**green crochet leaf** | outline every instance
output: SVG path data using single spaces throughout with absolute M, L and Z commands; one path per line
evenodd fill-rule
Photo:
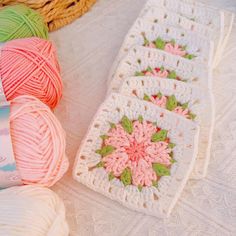
M 126 116 L 123 116 L 122 120 L 121 121 L 122 126 L 127 133 L 132 134 L 133 130 L 133 124 L 131 120 L 128 120 L 130 119 Z
M 162 93 L 160 92 L 158 92 L 157 96 L 158 98 L 162 98 Z
M 107 135 L 102 135 L 99 137 L 103 140 L 105 140 L 110 137 Z
M 131 170 L 129 168 L 125 168 L 120 177 L 121 180 L 124 185 L 124 186 L 131 185 L 132 181 L 132 177 Z
M 190 60 L 196 57 L 196 56 L 192 54 L 188 54 L 184 56 L 185 58 Z
M 144 94 L 143 100 L 148 101 L 150 101 L 150 97 L 146 94 Z
M 155 42 L 156 48 L 163 50 L 165 47 L 165 43 L 162 39 L 158 37 Z
M 159 163 L 154 163 L 152 166 L 154 171 L 155 171 L 158 176 L 169 176 L 170 174 L 170 170 L 165 166 Z
M 143 187 L 140 185 L 139 184 L 138 189 L 141 193 Z
M 152 187 L 153 186 L 157 188 L 158 188 L 158 181 L 153 181 L 152 183 Z
M 114 123 L 110 122 L 109 125 L 110 123 L 110 127 L 111 129 L 116 128 L 116 125 Z
M 141 124 L 143 121 L 143 117 L 140 115 L 139 114 L 138 120 Z
M 95 166 L 98 168 L 104 167 L 104 162 L 100 161 L 102 162 L 100 162 Z
M 175 96 L 173 95 L 169 97 L 168 97 L 166 105 L 166 108 L 171 111 L 175 109 L 177 106 L 177 101 Z
M 176 79 L 177 77 L 177 75 L 175 71 L 173 70 L 171 71 L 170 71 L 167 77 L 170 79 Z
M 149 65 L 147 69 L 145 69 L 149 72 L 152 72 L 152 69 Z
M 173 149 L 176 145 L 173 143 L 169 143 L 168 146 L 169 148 Z
M 146 75 L 142 72 L 135 72 L 135 76 L 143 76 Z
M 196 118 L 196 114 L 192 113 L 189 114 L 190 119 L 194 120 Z
M 173 39 L 169 42 L 174 46 L 176 43 L 174 39 Z
M 184 109 L 187 109 L 189 104 L 188 102 L 183 104 L 182 105 L 181 107 Z
M 143 35 L 144 39 L 144 46 L 148 46 L 149 42 L 149 40 L 144 36 Z
M 113 172 L 109 173 L 108 177 L 109 181 L 113 180 L 115 177 L 113 173 L 111 173 Z
M 155 142 L 164 141 L 167 137 L 167 135 L 168 131 L 166 130 L 160 130 L 160 131 L 153 134 L 151 140 L 153 141 L 151 142 Z
M 99 149 L 95 151 L 96 153 L 102 155 L 100 156 L 104 157 L 112 153 L 115 149 L 116 148 L 110 145 L 108 145 L 103 147 L 101 148 L 103 149 Z

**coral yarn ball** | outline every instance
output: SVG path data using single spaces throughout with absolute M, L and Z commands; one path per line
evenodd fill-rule
M 48 31 L 47 27 L 44 22 L 43 17 L 36 11 L 35 11 L 24 5 L 12 5 L 14 6 L 9 6 L 5 7 L 0 10 L 0 42 L 3 42 L 19 38 L 26 38 L 36 36 L 34 37 L 39 37 L 45 39 L 49 38 L 48 37 Z
M 65 133 L 60 123 L 48 107 L 33 96 L 20 96 L 11 101 L 10 106 L 10 130 L 14 156 L 16 161 L 16 165 L 21 177 L 23 184 L 36 184 L 42 186 L 51 186 L 57 182 L 64 174 L 67 170 L 69 165 L 65 150 L 66 145 L 65 140 Z
M 5 94 L 8 101 L 13 99 L 20 95 L 33 95 L 51 108 L 54 108 L 58 103 L 62 95 L 62 82 L 60 74 L 60 69 L 57 56 L 56 49 L 53 44 L 49 41 L 34 37 L 33 38 L 19 39 L 8 42 L 4 44 L 1 50 L 0 65 L 0 76 Z

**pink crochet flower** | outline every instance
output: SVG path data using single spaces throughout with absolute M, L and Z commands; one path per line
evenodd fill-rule
M 152 166 L 155 162 L 165 166 L 169 168 L 171 164 L 171 154 L 172 150 L 169 146 L 169 138 L 163 138 L 166 140 L 158 141 L 153 141 L 152 139 L 154 134 L 157 134 L 161 129 L 156 127 L 156 125 L 150 122 L 137 120 L 134 121 L 128 121 L 128 128 L 121 123 L 118 124 L 114 127 L 109 130 L 106 136 L 107 138 L 104 140 L 103 147 L 113 147 L 112 151 L 106 155 L 102 158 L 103 166 L 109 175 L 111 175 L 117 178 L 121 178 L 125 171 L 128 170 L 131 176 L 131 184 L 138 186 L 152 186 L 153 182 L 158 180 L 159 176 L 158 177 Z M 127 128 L 129 132 L 127 132 Z
M 160 98 L 156 96 L 157 97 L 151 96 L 150 99 L 151 102 L 156 105 L 160 107 L 165 108 L 166 107 L 167 97 L 165 96 L 161 96 L 161 98 Z
M 187 118 L 189 118 L 189 109 L 184 109 L 180 106 L 177 106 L 174 110 L 174 112 Z
M 174 44 L 174 45 L 171 43 L 167 43 L 165 46 L 164 50 L 167 52 L 172 53 L 170 54 L 178 55 L 182 57 L 186 55 L 186 51 L 181 48 L 178 44 Z
M 176 103 L 174 107 L 173 106 L 171 110 L 168 105 L 168 101 L 169 97 L 167 96 L 165 96 L 160 93 L 160 95 L 153 95 L 149 97 L 146 93 L 143 99 L 151 102 L 156 105 L 165 109 L 167 109 L 172 111 L 178 114 L 183 116 L 188 119 L 194 120 L 196 116 L 196 115 L 189 110 L 188 105 L 189 104 L 182 104 L 177 101 L 176 100 L 175 96 L 170 96 L 170 98 L 175 99 Z M 172 103 L 173 105 L 173 100 Z
M 156 45 L 152 42 L 150 42 L 147 47 L 152 48 L 156 48 Z
M 168 74 L 169 74 L 167 70 L 162 70 L 164 71 L 159 70 L 158 72 L 155 71 L 154 75 L 158 77 L 165 78 L 167 78 Z
M 131 169 L 133 174 L 132 173 L 133 180 L 133 184 L 136 186 L 152 186 L 153 181 L 155 181 L 157 180 L 157 176 L 153 169 L 152 170 L 152 166 L 146 162 L 147 161 L 141 159 L 138 165 L 132 165 Z
M 160 71 L 162 70 L 157 71 L 156 69 L 152 69 L 152 71 L 146 71 L 144 72 L 145 76 L 155 76 L 163 78 L 167 78 L 168 74 L 168 71 L 166 70 Z

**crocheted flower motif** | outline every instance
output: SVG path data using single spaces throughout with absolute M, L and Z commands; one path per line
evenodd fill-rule
M 182 79 L 178 76 L 174 70 L 170 71 L 170 70 L 164 68 L 163 66 L 159 67 L 152 68 L 149 66 L 148 65 L 147 69 L 141 71 L 137 71 L 135 72 L 135 76 L 150 76 L 162 78 L 166 78 L 178 80 L 183 82 L 187 82 L 186 81 Z
M 125 186 L 130 185 L 136 185 L 140 191 L 143 186 L 156 186 L 159 179 L 163 176 L 170 175 L 170 167 L 175 161 L 173 158 L 173 149 L 175 145 L 171 143 L 169 138 L 167 137 L 168 131 L 158 128 L 156 124 L 144 120 L 140 115 L 138 120 L 129 120 L 127 116 L 124 116 L 119 124 L 111 124 L 111 127 L 106 135 L 102 135 L 103 142 L 101 148 L 95 152 L 100 154 L 102 158 L 97 167 L 105 168 L 110 180 L 117 177 Z
M 186 47 L 188 46 L 184 45 L 185 46 L 177 44 L 174 39 L 170 40 L 171 41 L 166 41 L 159 37 L 155 40 L 154 41 L 150 41 L 146 38 L 145 34 L 142 34 L 143 38 L 144 38 L 144 42 L 143 46 L 145 46 L 151 48 L 155 48 L 166 51 L 166 52 L 183 57 L 190 60 L 197 56 L 188 53 L 186 49 L 188 48 Z
M 143 99 L 152 103 L 158 106 L 174 112 L 185 117 L 185 118 L 193 120 L 196 118 L 196 115 L 190 111 L 190 110 L 188 107 L 188 103 L 186 103 L 182 104 L 177 101 L 175 96 L 174 95 L 170 96 L 165 96 L 160 93 L 160 92 L 156 95 L 148 96 L 146 93 L 143 98 Z

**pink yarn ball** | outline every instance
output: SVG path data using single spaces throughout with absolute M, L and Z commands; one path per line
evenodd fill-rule
M 54 108 L 58 103 L 62 95 L 62 82 L 60 74 L 60 68 L 59 66 L 55 47 L 53 46 L 52 42 L 34 37 L 33 38 L 19 39 L 10 41 L 3 45 L 1 52 L 0 63 L 0 77 L 2 80 L 3 87 L 7 100 L 9 101 L 20 95 L 31 95 L 36 97 L 51 108 Z
M 19 171 L 24 184 L 37 184 L 43 186 L 51 186 L 57 182 L 64 174 L 67 170 L 69 165 L 67 157 L 65 153 L 65 133 L 60 123 L 48 107 L 37 99 L 31 96 L 19 96 L 11 101 L 10 124 L 12 142 L 17 168 Z

